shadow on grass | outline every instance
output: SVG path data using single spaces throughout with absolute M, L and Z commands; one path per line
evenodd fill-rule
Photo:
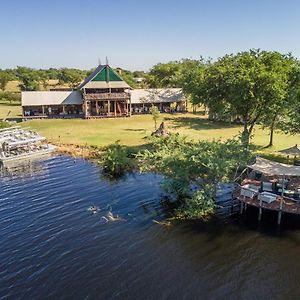
M 5 101 L 1 100 L 3 101 L 0 100 L 0 105 L 5 106 L 21 106 L 21 103 L 19 102 L 13 102 Z
M 147 130 L 143 129 L 124 129 L 125 131 L 136 132 L 143 132 Z
M 196 130 L 212 130 L 226 128 L 240 128 L 240 125 L 231 125 L 227 123 L 223 122 L 210 121 L 210 120 L 202 118 L 179 117 L 174 119 L 172 118 L 165 118 L 165 120 L 170 122 L 170 124 L 172 124 L 174 128 L 185 127 Z

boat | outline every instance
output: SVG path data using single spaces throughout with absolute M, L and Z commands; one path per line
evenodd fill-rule
M 56 148 L 55 146 L 47 143 L 45 138 L 39 134 L 27 128 L 22 128 L 17 126 L 15 127 L 7 128 L 0 130 L 0 162 L 3 164 L 8 162 L 21 160 L 28 159 L 45 155 L 52 153 Z

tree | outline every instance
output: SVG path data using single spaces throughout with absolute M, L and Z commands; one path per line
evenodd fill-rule
M 290 82 L 287 100 L 285 104 L 285 109 L 286 113 L 279 119 L 278 124 L 278 128 L 289 134 L 295 134 L 300 133 L 300 100 L 299 102 L 300 96 L 300 62 L 298 61 L 293 64 L 292 71 L 290 74 Z
M 175 61 L 177 62 L 173 62 L 165 63 L 164 64 L 160 63 L 154 66 L 147 75 L 146 77 L 146 81 L 147 85 L 151 88 L 177 87 L 178 83 L 177 76 L 179 72 L 180 68 L 180 62 Z
M 62 84 L 67 84 L 70 88 L 74 88 L 82 81 L 83 77 L 83 75 L 81 71 L 80 70 L 63 68 L 60 72 L 58 76 L 59 82 Z
M 39 88 L 39 81 L 40 79 L 36 70 L 30 69 L 32 68 L 22 67 L 18 66 L 15 72 L 16 74 L 16 76 L 20 82 L 20 84 L 19 85 L 22 91 L 31 91 L 38 90 Z
M 266 118 L 270 119 L 279 113 L 286 96 L 289 84 L 288 82 L 290 67 L 293 60 L 290 56 L 281 54 L 277 52 L 271 52 L 256 50 L 251 50 L 246 52 L 242 52 L 235 55 L 227 55 L 221 58 L 217 62 L 206 64 L 202 73 L 198 76 L 196 84 L 190 85 L 186 81 L 186 89 L 190 88 L 190 92 L 194 101 L 208 106 L 211 113 L 223 118 L 231 119 L 239 115 L 244 125 L 242 136 L 245 145 L 249 145 L 249 138 L 253 131 L 254 126 Z
M 50 74 L 50 73 L 45 70 L 40 70 L 38 71 L 39 75 L 39 78 L 44 90 L 47 90 L 49 84 Z
M 146 80 L 146 84 L 151 88 L 182 88 L 187 83 L 187 79 L 189 72 L 198 72 L 198 67 L 202 65 L 204 60 L 201 58 L 200 60 L 184 59 L 177 61 L 173 61 L 166 63 L 161 63 L 157 64 L 151 69 L 149 73 L 145 75 Z
M 12 78 L 10 74 L 8 72 L 0 70 L 0 89 L 4 92 L 6 88 L 7 84 L 11 79 L 12 81 Z
M 283 55 L 277 52 L 265 52 L 262 58 L 267 68 L 273 79 L 272 86 L 273 87 L 271 91 L 269 89 L 269 105 L 265 109 L 265 111 L 260 120 L 263 126 L 269 128 L 270 134 L 269 133 L 270 138 L 267 147 L 273 146 L 274 134 L 275 129 L 279 127 L 279 121 L 287 116 L 288 112 L 288 100 L 289 90 L 292 89 L 295 84 L 298 84 L 298 82 L 292 80 L 292 75 L 294 66 L 298 62 L 290 55 Z
M 155 124 L 155 130 L 157 130 L 157 122 L 160 116 L 160 112 L 157 106 L 152 105 L 151 110 L 151 114 Z
M 176 198 L 179 206 L 176 212 L 178 217 L 192 219 L 205 217 L 213 212 L 215 208 L 215 201 L 218 183 L 232 182 L 235 171 L 238 167 L 242 167 L 250 161 L 251 157 L 250 153 L 244 148 L 238 140 L 229 140 L 223 143 L 219 141 L 215 141 L 211 142 L 207 141 L 192 142 L 176 134 L 171 134 L 166 137 L 154 139 L 152 150 L 147 150 L 143 153 L 139 154 L 140 162 L 142 171 L 155 171 L 164 175 L 163 187 L 165 191 Z

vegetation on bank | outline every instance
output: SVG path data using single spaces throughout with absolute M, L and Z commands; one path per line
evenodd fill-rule
M 224 142 L 216 141 L 206 141 L 192 142 L 183 137 L 178 134 L 171 134 L 164 138 L 154 138 L 153 143 L 152 150 L 147 150 L 139 154 L 139 160 L 141 171 L 148 171 L 157 172 L 164 175 L 163 187 L 168 194 L 173 196 L 179 202 L 179 206 L 175 213 L 178 218 L 196 219 L 205 217 L 213 212 L 215 208 L 215 201 L 218 183 L 234 182 L 234 175 L 236 170 L 247 165 L 252 158 L 249 151 L 241 144 L 240 139 L 232 139 Z
M 174 217 L 182 219 L 195 219 L 204 218 L 212 214 L 216 208 L 215 201 L 218 183 L 233 182 L 237 170 L 248 164 L 253 158 L 248 150 L 241 144 L 240 139 L 232 139 L 224 142 L 218 141 L 204 141 L 194 142 L 177 134 L 171 134 L 165 137 L 161 137 L 151 138 L 149 142 L 152 146 L 138 153 L 134 153 L 127 148 L 117 143 L 110 145 L 101 156 L 100 163 L 103 168 L 104 174 L 112 178 L 122 177 L 126 172 L 130 172 L 135 167 L 144 172 L 155 172 L 163 175 L 162 187 L 176 205 L 174 212 Z
M 8 127 L 9 127 L 8 123 L 1 121 L 0 122 L 0 129 L 2 129 Z
M 119 144 L 118 140 L 117 142 L 108 146 L 100 157 L 100 161 L 99 162 L 102 166 L 104 174 L 113 178 L 116 178 L 121 177 L 127 172 L 133 171 L 132 170 L 134 166 L 133 160 L 129 157 L 131 154 L 129 150 L 125 147 Z

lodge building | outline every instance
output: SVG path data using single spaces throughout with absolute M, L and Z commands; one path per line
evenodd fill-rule
M 23 119 L 46 118 L 84 118 L 123 117 L 128 117 L 132 114 L 138 114 L 149 113 L 152 105 L 157 106 L 161 112 L 182 111 L 186 111 L 186 100 L 181 90 L 177 88 L 157 89 L 138 89 L 134 90 L 108 65 L 99 65 L 78 87 L 76 90 L 68 91 L 26 91 L 21 93 L 21 98 L 23 114 Z

